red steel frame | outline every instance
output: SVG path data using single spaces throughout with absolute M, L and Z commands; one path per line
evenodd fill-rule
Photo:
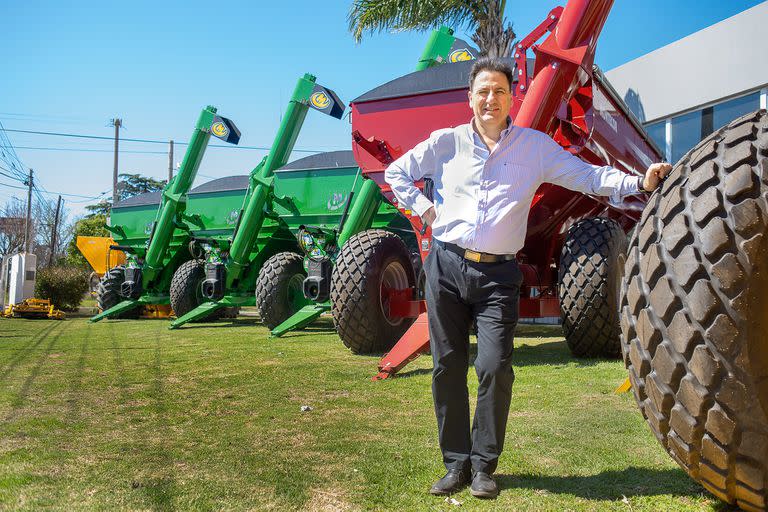
M 517 73 L 511 115 L 516 126 L 533 128 L 547 133 L 566 150 L 593 164 L 613 166 L 629 173 L 642 172 L 652 162 L 662 158 L 609 87 L 599 80 L 593 67 L 596 42 L 612 5 L 612 0 L 570 0 L 566 6 L 552 9 L 546 19 L 516 46 L 514 56 Z M 627 231 L 636 223 L 645 201 L 637 196 L 626 199 L 620 208 L 610 205 L 607 200 L 573 192 L 554 185 L 544 184 L 536 193 L 532 202 L 525 245 L 518 257 L 524 278 L 520 302 L 521 318 L 560 316 L 556 292 L 557 266 L 564 236 L 569 226 L 583 217 L 601 216 L 613 218 Z M 466 123 L 472 115 L 467 99 L 467 87 L 459 89 L 352 103 L 353 151 L 365 177 L 375 180 L 388 200 L 398 204 L 382 175 L 388 164 L 438 129 Z M 414 290 L 389 290 L 390 315 L 417 319 L 391 351 L 381 359 L 377 379 L 388 378 L 429 348 L 425 301 L 413 300 Z M 416 234 L 423 260 L 431 248 L 431 232 L 412 211 L 400 209 L 410 221 Z M 526 51 L 531 48 L 537 57 L 531 78 L 528 73 Z M 548 32 L 549 36 L 539 45 L 533 44 Z

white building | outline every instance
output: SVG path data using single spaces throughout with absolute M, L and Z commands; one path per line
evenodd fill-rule
M 768 108 L 768 5 L 767 1 L 618 67 L 605 73 L 608 79 L 662 150 L 666 151 L 666 160 L 674 164 L 690 149 L 709 134 L 741 115 L 763 108 Z

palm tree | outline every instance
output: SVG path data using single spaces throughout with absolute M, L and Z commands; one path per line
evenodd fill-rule
M 506 0 L 354 0 L 348 15 L 349 28 L 357 43 L 361 41 L 364 32 L 379 32 L 385 30 L 401 31 L 410 30 L 427 30 L 445 24 L 458 28 L 463 27 L 473 32 L 472 41 L 479 47 L 481 54 L 493 57 L 509 57 L 516 37 L 510 22 L 505 24 L 503 14 Z

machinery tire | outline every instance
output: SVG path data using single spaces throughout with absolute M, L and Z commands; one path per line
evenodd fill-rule
M 205 260 L 193 259 L 185 262 L 178 267 L 172 278 L 170 289 L 170 304 L 177 318 L 182 316 L 194 309 L 204 302 L 201 292 L 201 286 L 202 282 L 205 278 Z M 215 311 L 206 317 L 191 321 L 196 322 L 214 321 L 223 318 L 233 318 L 227 315 L 227 310 L 235 310 L 239 308 L 223 308 Z
M 567 343 L 573 355 L 580 357 L 600 357 L 619 358 L 621 353 L 619 315 L 619 301 L 621 281 L 627 249 L 627 237 L 617 222 L 606 218 L 586 218 L 575 223 L 567 233 L 560 257 L 558 286 L 562 323 Z
M 339 253 L 333 272 L 331 288 L 332 313 L 335 327 L 344 345 L 357 354 L 387 351 L 399 340 L 415 319 L 406 318 L 389 319 L 384 313 L 389 307 L 383 302 L 382 289 L 387 285 L 402 289 L 415 286 L 415 278 L 408 249 L 400 237 L 388 231 L 371 229 L 359 233 L 349 239 Z
M 106 272 L 99 282 L 96 294 L 97 305 L 100 311 L 105 311 L 113 307 L 124 300 L 120 293 L 120 288 L 125 279 L 125 270 L 124 266 L 116 266 Z M 140 308 L 135 308 L 128 311 L 109 317 L 115 319 L 134 319 L 139 317 L 140 312 Z
M 285 321 L 311 301 L 304 298 L 303 291 L 303 282 L 307 275 L 303 265 L 303 256 L 293 252 L 280 252 L 266 260 L 259 272 L 255 291 L 256 303 L 261 320 L 269 329 L 273 329 Z
M 637 231 L 631 240 L 622 291 L 622 349 L 636 401 L 657 439 L 686 472 L 719 498 L 747 510 L 766 510 L 768 498 L 768 346 L 765 339 L 768 326 L 768 158 L 768 113 L 764 110 L 740 118 L 711 135 L 681 159 L 645 208 Z

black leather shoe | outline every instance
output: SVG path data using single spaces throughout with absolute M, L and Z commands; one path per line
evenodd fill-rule
M 468 479 L 468 475 L 466 471 L 457 469 L 452 469 L 447 472 L 445 476 L 432 485 L 430 492 L 433 495 L 449 495 L 459 490 L 466 485 Z
M 470 491 L 473 496 L 480 498 L 492 499 L 498 497 L 498 487 L 496 483 L 489 474 L 482 472 L 475 472 L 471 484 Z

